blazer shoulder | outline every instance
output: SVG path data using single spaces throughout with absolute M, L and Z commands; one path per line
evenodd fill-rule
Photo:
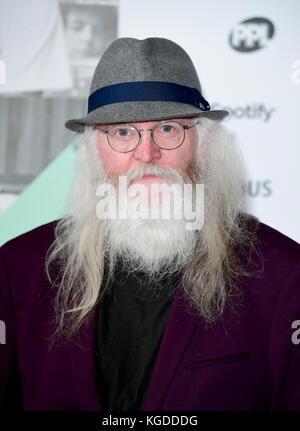
M 257 222 L 256 239 L 254 243 L 254 252 L 252 263 L 254 269 L 261 271 L 265 282 L 271 284 L 275 290 L 277 285 L 279 289 L 284 284 L 291 274 L 297 274 L 298 280 L 300 276 L 300 246 L 297 242 L 273 228 L 261 222 Z
M 296 261 L 300 259 L 300 244 L 291 238 L 287 236 L 275 229 L 261 222 L 258 223 L 257 236 L 258 240 L 262 249 L 266 253 L 275 255 L 279 254 L 283 259 L 284 255 L 286 259 L 296 260 Z
M 247 223 L 246 228 L 249 234 L 249 241 L 242 247 L 238 250 L 241 256 L 241 262 L 244 267 L 249 273 L 254 275 L 249 282 L 252 285 L 257 285 L 259 279 L 274 292 L 282 286 L 291 274 L 297 274 L 297 277 L 300 277 L 300 246 L 297 242 L 270 226 L 261 222 L 256 217 L 247 217 L 246 220 Z
M 26 260 L 26 256 L 31 256 L 34 254 L 42 254 L 46 252 L 54 240 L 55 236 L 55 228 L 59 220 L 55 220 L 37 227 L 18 236 L 10 240 L 4 244 L 0 248 L 1 254 L 7 258 L 8 260 L 21 257 Z

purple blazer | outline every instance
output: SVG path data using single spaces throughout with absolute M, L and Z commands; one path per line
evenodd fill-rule
M 186 311 L 182 289 L 179 284 L 172 306 L 156 360 L 151 380 L 142 410 L 197 410 L 300 410 L 300 346 L 294 321 L 300 320 L 300 248 L 297 243 L 273 229 L 260 222 L 258 234 L 260 249 L 264 262 L 264 273 L 258 278 L 241 279 L 240 284 L 243 295 L 238 314 L 231 313 L 228 307 L 224 317 L 208 328 L 197 316 Z M 81 332 L 81 347 L 76 344 L 56 346 L 49 350 L 47 338 L 52 334 L 54 313 L 52 303 L 54 296 L 44 272 L 44 260 L 46 252 L 54 238 L 52 222 L 13 239 L 0 248 L 0 319 L 6 324 L 6 344 L 0 344 L 0 403 L 4 403 L 10 388 L 14 362 L 16 362 L 22 385 L 24 410 L 60 410 L 71 411 L 89 410 L 100 411 L 102 407 L 96 386 L 94 350 L 95 336 L 95 316 Z M 259 261 L 256 254 L 251 265 L 252 270 L 259 267 Z

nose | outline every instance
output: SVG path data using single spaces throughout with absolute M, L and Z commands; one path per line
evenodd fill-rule
M 139 144 L 134 151 L 133 157 L 138 160 L 144 163 L 150 163 L 154 160 L 158 160 L 161 156 L 161 152 L 159 148 L 155 145 L 152 139 L 151 131 L 149 130 L 141 130 L 140 133 L 140 140 Z

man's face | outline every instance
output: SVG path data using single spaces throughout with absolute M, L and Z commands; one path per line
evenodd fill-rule
M 106 38 L 104 37 L 104 26 L 100 19 L 99 12 L 96 16 L 93 9 L 88 11 L 85 5 L 78 5 L 74 8 L 72 7 L 67 11 L 66 16 L 65 30 L 70 59 L 72 60 L 84 57 L 92 57 L 97 56 L 105 49 L 107 42 Z
M 107 141 L 107 134 L 100 132 L 96 134 L 96 143 L 101 163 L 100 183 L 104 180 L 102 171 L 107 174 L 109 180 L 115 187 L 118 195 L 112 194 L 108 196 L 108 208 L 112 202 L 112 216 L 105 218 L 104 226 L 108 233 L 110 252 L 115 256 L 119 256 L 131 264 L 137 265 L 148 274 L 149 278 L 155 278 L 164 273 L 167 267 L 171 271 L 178 270 L 186 263 L 194 249 L 197 237 L 196 232 L 186 228 L 187 215 L 182 206 L 192 201 L 193 193 L 186 191 L 183 197 L 178 192 L 179 187 L 164 187 L 161 194 L 152 184 L 161 183 L 169 185 L 195 184 L 199 182 L 197 166 L 198 132 L 196 126 L 185 129 L 184 141 L 176 148 L 167 150 L 157 147 L 152 140 L 151 131 L 141 129 L 153 129 L 162 121 L 148 121 L 131 123 L 137 130 L 141 130 L 141 137 L 138 145 L 133 151 L 122 153 L 113 150 Z M 163 132 L 171 132 L 167 123 L 162 123 L 168 126 L 166 130 L 159 128 L 156 137 L 162 143 L 164 139 L 180 142 L 181 135 L 162 136 Z M 194 117 L 172 119 L 184 125 L 190 125 L 195 124 Z M 127 176 L 127 189 L 120 186 L 119 181 L 119 176 Z M 126 136 L 130 129 L 117 128 L 118 136 Z M 119 216 L 119 208 L 127 211 L 124 218 Z M 100 129 L 106 130 L 110 128 L 108 124 L 99 125 Z M 123 198 L 127 197 L 128 190 L 128 205 L 122 206 Z M 174 129 L 172 133 L 177 133 L 178 129 Z M 143 194 L 140 189 L 148 193 Z M 146 217 L 139 217 L 143 213 Z M 112 140 L 115 136 L 112 131 Z M 193 205 L 187 205 L 190 209 Z
M 126 153 L 121 153 L 113 150 L 108 144 L 106 134 L 100 132 L 97 137 L 97 147 L 105 172 L 115 180 L 121 175 L 125 175 L 129 169 L 134 168 L 141 164 L 154 164 L 160 167 L 169 167 L 175 169 L 181 173 L 185 173 L 189 166 L 194 162 L 197 152 L 197 141 L 198 139 L 196 126 L 185 129 L 185 137 L 183 143 L 179 147 L 172 150 L 166 150 L 158 148 L 152 140 L 150 131 L 142 131 L 139 145 L 133 151 Z M 161 120 L 159 121 L 153 121 L 130 123 L 139 130 L 142 129 L 153 129 Z M 152 183 L 158 181 L 158 177 L 151 175 L 147 175 L 137 181 L 144 184 Z M 180 118 L 175 120 L 183 125 L 193 124 L 194 118 Z M 109 125 L 97 124 L 103 129 L 107 129 Z M 170 182 L 167 178 L 166 183 Z

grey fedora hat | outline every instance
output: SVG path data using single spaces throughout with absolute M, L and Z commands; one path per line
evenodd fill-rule
M 84 118 L 68 120 L 65 125 L 68 129 L 78 132 L 82 132 L 85 126 L 99 123 L 108 124 L 128 122 L 151 121 L 182 117 L 205 116 L 215 120 L 222 120 L 229 112 L 222 110 L 210 110 L 210 105 L 203 97 L 198 76 L 194 66 L 188 54 L 177 44 L 167 39 L 161 38 L 149 38 L 142 40 L 131 38 L 119 38 L 112 42 L 101 58 L 97 66 L 92 80 L 88 102 L 88 113 Z

